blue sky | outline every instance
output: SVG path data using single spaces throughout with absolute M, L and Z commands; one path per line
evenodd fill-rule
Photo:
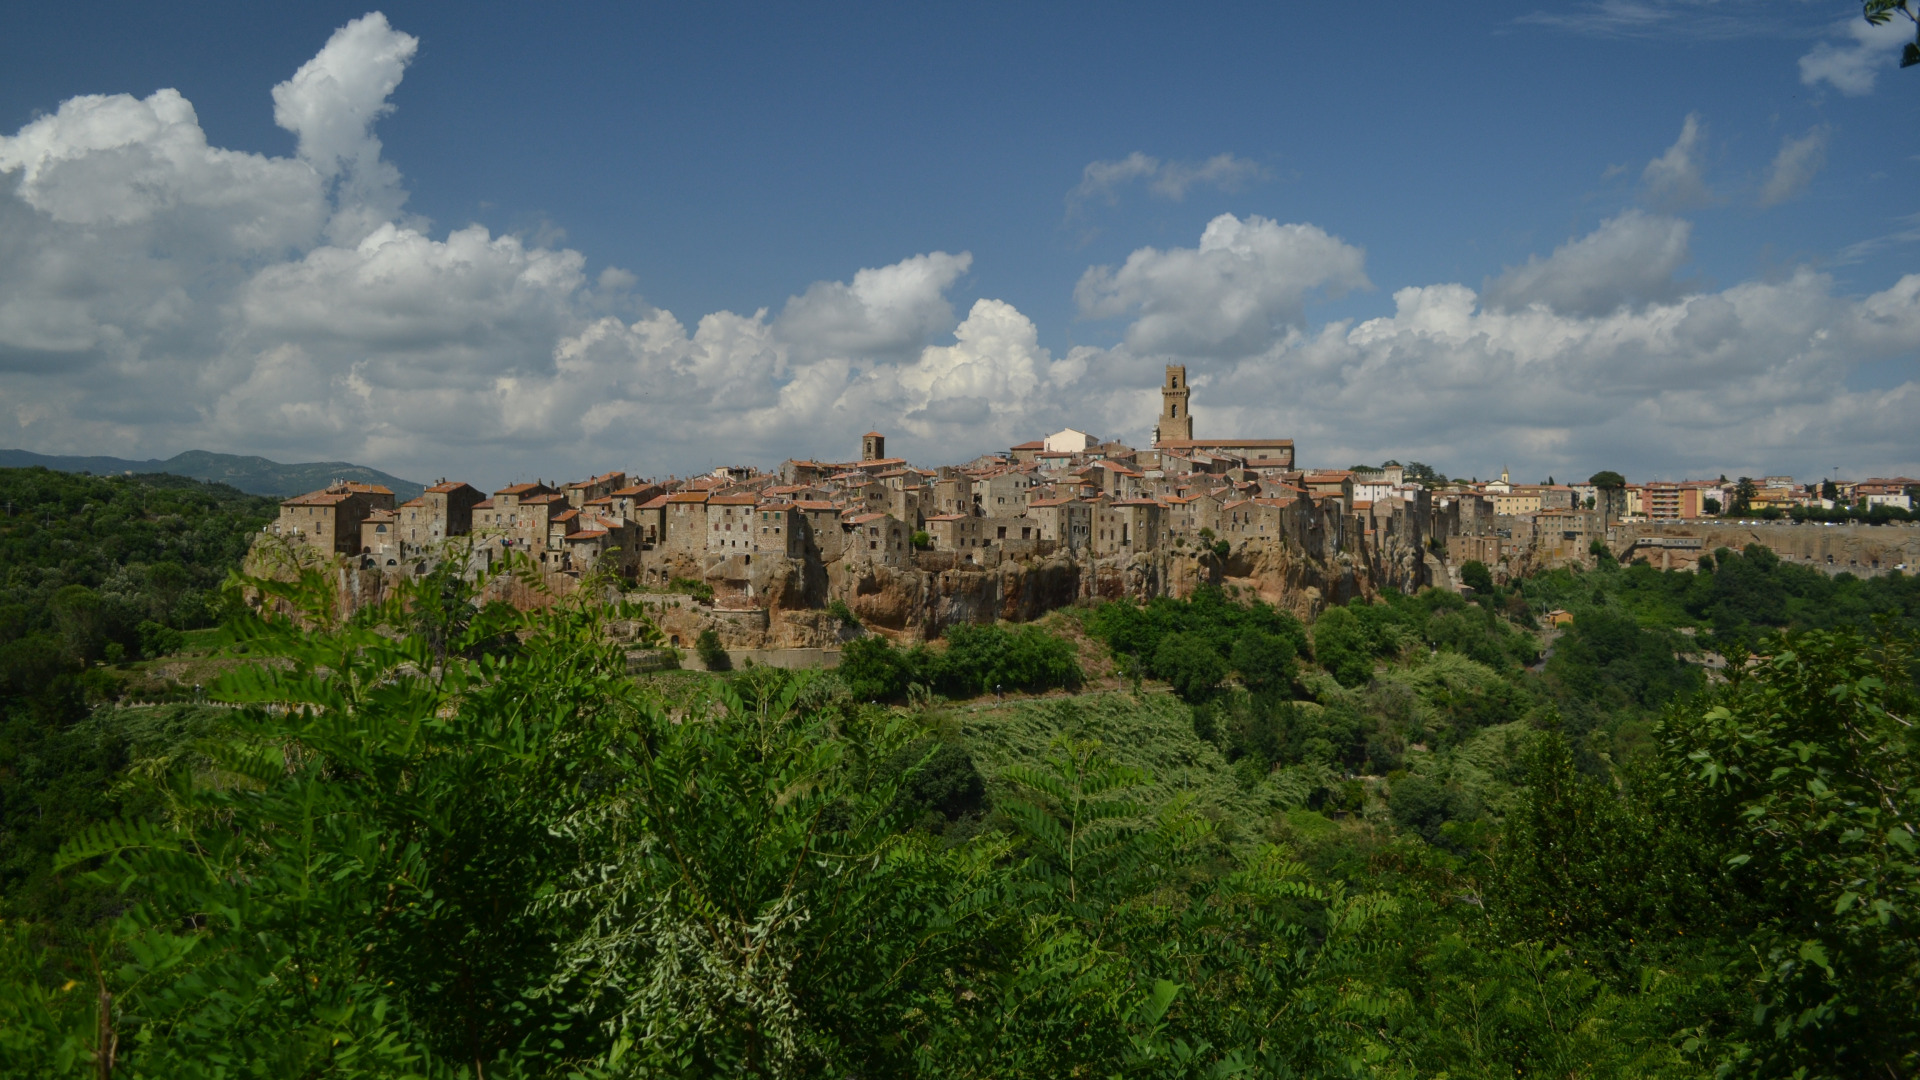
M 41 451 L 166 455 L 188 447 L 361 460 L 416 476 L 475 472 L 482 483 L 611 465 L 658 473 L 799 454 L 841 455 L 871 425 L 926 464 L 962 458 L 1066 424 L 1144 440 L 1162 363 L 1192 367 L 1202 433 L 1295 435 L 1310 464 L 1417 457 L 1449 471 L 1554 473 L 1920 472 L 1916 180 L 1920 148 L 1905 130 L 1920 74 L 1893 70 L 1901 30 L 1868 34 L 1851 4 L 1697 2 L 1419 6 L 1382 13 L 1338 5 L 1072 6 L 385 5 L 375 27 L 359 5 L 43 5 L 14 15 L 0 61 L 0 255 L 30 253 L 38 268 L 0 271 L 0 441 Z M 287 124 L 273 94 L 305 65 L 351 87 Z M 189 104 L 206 150 L 163 149 L 185 126 L 135 115 L 164 87 Z M 264 241 L 201 243 L 241 220 Z M 205 178 L 236 154 L 257 174 Z M 81 115 L 81 95 L 130 95 Z

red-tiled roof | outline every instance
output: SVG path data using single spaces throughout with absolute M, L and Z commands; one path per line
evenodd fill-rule
M 424 490 L 429 493 L 446 494 L 454 492 L 464 488 L 471 488 L 469 484 L 462 482 L 446 481 L 428 487 Z
M 667 496 L 666 501 L 670 503 L 706 503 L 709 499 L 709 495 L 704 491 L 682 491 Z
M 281 506 L 335 506 L 348 499 L 353 497 L 351 493 L 322 491 L 307 494 L 281 501 Z

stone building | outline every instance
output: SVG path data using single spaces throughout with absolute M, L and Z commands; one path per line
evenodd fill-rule
M 754 511 L 758 501 L 754 495 L 716 495 L 707 499 L 708 542 L 705 549 L 712 554 L 732 554 L 751 553 L 754 549 Z
M 1049 499 L 1037 499 L 1029 503 L 1027 516 L 1035 522 L 1038 538 L 1055 543 L 1059 548 L 1072 552 L 1086 551 L 1091 542 L 1092 522 L 1092 506 L 1072 497 Z
M 375 509 L 365 493 L 347 490 L 341 486 L 281 501 L 279 518 L 271 525 L 272 532 L 288 542 L 330 555 L 336 554 L 349 555 L 357 553 L 362 546 L 361 525 Z
M 847 543 L 842 558 L 861 558 L 891 566 L 905 565 L 909 559 L 910 539 L 903 524 L 889 514 L 858 514 L 847 518 L 844 525 Z
M 687 555 L 704 553 L 709 545 L 708 510 L 707 504 L 710 497 L 706 491 L 683 491 L 667 495 L 663 510 L 664 548 L 671 552 Z
M 1185 366 L 1170 366 L 1166 368 L 1165 379 L 1162 389 L 1163 407 L 1154 431 L 1153 440 L 1157 447 L 1164 442 L 1191 440 L 1193 435 L 1192 419 L 1190 407 L 1191 389 L 1187 382 Z

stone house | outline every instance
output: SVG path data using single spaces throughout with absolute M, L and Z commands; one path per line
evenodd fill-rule
M 1123 499 L 1108 503 L 1096 504 L 1093 510 L 1093 553 L 1097 556 L 1130 555 L 1152 550 L 1160 544 L 1162 535 L 1162 507 L 1155 501 L 1144 499 Z
M 806 545 L 806 552 L 823 561 L 833 561 L 841 558 L 846 546 L 846 533 L 843 523 L 842 507 L 828 500 L 798 500 L 793 505 L 796 513 L 804 522 L 803 540 Z
M 1029 503 L 1028 516 L 1035 524 L 1037 538 L 1053 542 L 1063 549 L 1073 552 L 1086 550 L 1091 542 L 1092 524 L 1092 508 L 1088 503 L 1069 497 L 1035 500 Z
M 421 497 L 402 505 L 399 522 L 402 542 L 419 548 L 435 544 L 454 536 L 464 536 L 473 532 L 475 509 L 484 498 L 483 493 L 469 484 L 443 480 L 425 489 Z
M 797 506 L 789 502 L 764 502 L 754 506 L 752 526 L 755 552 L 795 559 L 805 559 L 808 549 L 808 520 Z
M 1036 473 L 1031 469 L 1016 468 L 991 473 L 975 479 L 973 486 L 974 503 L 978 513 L 989 518 L 1016 517 L 1024 514 L 1036 481 Z
M 359 552 L 364 559 L 371 559 L 375 566 L 396 566 L 402 556 L 403 544 L 397 521 L 398 512 L 393 510 L 374 509 L 360 525 L 360 543 Z M 402 505 L 401 512 L 412 503 Z
M 711 554 L 734 554 L 751 553 L 754 549 L 754 511 L 758 501 L 752 494 L 739 495 L 718 495 L 710 497 L 706 502 L 708 527 L 706 551 Z
M 520 504 L 525 499 L 559 494 L 552 488 L 538 482 L 511 485 L 495 492 L 484 507 L 476 503 L 475 510 L 474 531 L 489 535 L 510 534 L 521 529 Z
M 1090 486 L 1098 493 L 1115 500 L 1135 498 L 1145 493 L 1145 483 L 1143 472 L 1103 457 L 1078 472 L 1083 486 Z
M 615 515 L 633 523 L 638 531 L 638 543 L 649 548 L 663 544 L 666 530 L 665 516 L 669 496 L 663 492 L 628 508 L 619 496 L 615 496 Z
M 658 484 L 647 483 L 631 485 L 617 489 L 608 496 L 612 516 L 629 521 L 639 521 L 638 511 L 642 506 L 666 494 L 665 488 Z
M 984 546 L 986 519 L 964 514 L 948 514 L 928 517 L 925 522 L 932 550 L 964 552 Z
M 290 543 L 307 547 L 326 554 L 356 554 L 362 546 L 361 525 L 374 510 L 366 496 L 358 492 L 328 489 L 281 501 L 279 518 L 272 525 L 272 532 Z
M 1316 498 L 1338 498 L 1343 508 L 1350 508 L 1355 500 L 1353 472 L 1344 470 L 1332 471 L 1308 472 L 1302 477 L 1300 486 Z
M 324 490 L 360 495 L 371 510 L 395 510 L 395 496 L 392 490 L 382 485 L 343 481 L 337 481 Z
M 845 520 L 846 546 L 844 558 L 862 558 L 891 566 L 905 565 L 909 558 L 909 538 L 905 525 L 889 514 L 855 514 Z
M 663 510 L 663 524 L 664 546 L 668 551 L 688 555 L 704 553 L 709 543 L 708 508 L 709 495 L 703 491 L 683 491 L 667 495 Z
M 570 483 L 565 486 L 564 493 L 570 506 L 577 509 L 594 500 L 611 496 L 615 490 L 626 488 L 626 474 L 616 471 L 591 478 L 587 480 Z

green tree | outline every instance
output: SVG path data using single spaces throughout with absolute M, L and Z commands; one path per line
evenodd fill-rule
M 1239 674 L 1244 685 L 1256 693 L 1285 689 L 1291 684 L 1296 673 L 1296 654 L 1292 642 L 1283 637 L 1257 629 L 1247 629 L 1235 641 L 1231 658 L 1233 667 Z
M 1182 699 L 1190 703 L 1198 703 L 1210 697 L 1226 675 L 1227 665 L 1215 647 L 1198 635 L 1179 633 L 1162 638 L 1154 655 L 1152 674 L 1168 682 Z
M 1494 581 L 1490 570 L 1485 563 L 1478 560 L 1469 560 L 1461 565 L 1460 576 L 1462 584 L 1474 589 L 1477 593 L 1490 594 L 1494 588 Z
M 696 653 L 709 671 L 721 672 L 731 670 L 731 658 L 722 644 L 716 631 L 712 629 L 705 629 L 697 636 L 695 648 Z
M 1313 628 L 1314 655 L 1319 665 L 1344 686 L 1357 687 L 1366 684 L 1372 677 L 1373 667 L 1371 642 L 1365 628 L 1351 610 L 1344 607 L 1330 607 L 1320 615 Z

